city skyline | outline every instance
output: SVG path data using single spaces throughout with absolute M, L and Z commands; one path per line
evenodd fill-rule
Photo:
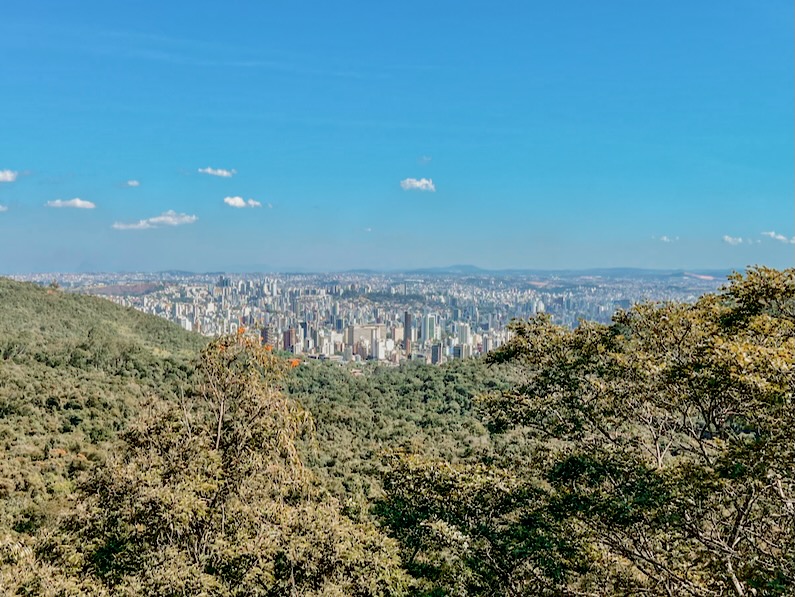
M 341 363 L 376 361 L 397 365 L 408 360 L 440 364 L 448 360 L 483 355 L 505 343 L 511 336 L 510 323 L 546 313 L 553 323 L 573 329 L 584 320 L 608 324 L 616 312 L 647 301 L 693 301 L 703 293 L 716 290 L 725 283 L 725 278 L 694 274 L 663 274 L 619 270 L 596 275 L 495 274 L 481 271 L 462 274 L 419 272 L 397 274 L 358 272 L 327 274 L 194 274 L 186 272 L 38 275 L 22 275 L 15 278 L 58 287 L 65 291 L 99 295 L 121 305 L 170 320 L 187 330 L 211 337 L 229 334 L 245 334 L 274 349 L 311 359 L 331 360 Z
M 0 273 L 106 271 L 343 271 L 362 268 L 392 271 L 466 263 L 489 270 L 518 269 L 554 270 L 623 267 L 688 270 L 741 270 L 750 264 L 791 267 L 795 250 L 793 186 L 793 6 L 788 2 L 674 2 L 661 6 L 624 2 L 559 6 L 512 2 L 497 7 L 481 2 L 402 3 L 396 6 L 307 3 L 284 6 L 241 5 L 223 10 L 205 0 L 192 4 L 191 11 L 151 2 L 117 6 L 91 0 L 72 7 L 54 1 L 6 6 L 0 28 L 0 51 L 6 57 L 0 99 L 4 122 L 0 151 Z

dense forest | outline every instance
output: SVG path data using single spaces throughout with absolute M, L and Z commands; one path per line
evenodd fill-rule
M 732 277 L 721 292 L 704 296 L 693 304 L 647 303 L 617 314 L 609 326 L 585 322 L 571 331 L 542 317 L 512 323 L 513 340 L 484 358 L 452 362 L 439 367 L 411 362 L 396 368 L 372 363 L 353 368 L 318 362 L 295 365 L 245 334 L 208 341 L 161 320 L 95 298 L 0 279 L 0 515 L 0 593 L 24 595 L 793 595 L 795 584 L 795 271 L 755 268 Z

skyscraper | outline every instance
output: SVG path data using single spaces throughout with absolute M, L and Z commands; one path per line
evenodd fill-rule
M 274 345 L 276 340 L 275 331 L 272 326 L 268 325 L 262 326 L 261 333 L 262 343 L 268 345 Z
M 283 333 L 283 344 L 284 350 L 288 351 L 293 352 L 297 342 L 297 333 L 295 328 L 291 327 Z
M 430 314 L 423 315 L 422 321 L 421 334 L 423 343 L 431 343 L 436 337 L 436 315 Z
M 406 354 L 410 354 L 411 347 L 412 329 L 412 317 L 411 312 L 405 311 L 404 316 L 404 336 L 403 341 Z
M 434 344 L 431 348 L 431 360 L 432 364 L 437 364 L 441 363 L 442 355 L 442 344 Z

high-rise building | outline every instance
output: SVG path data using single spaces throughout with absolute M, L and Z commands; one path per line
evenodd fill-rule
M 460 344 L 471 344 L 471 333 L 469 324 L 465 323 L 460 323 L 458 326 L 458 339 Z
M 431 360 L 432 364 L 437 364 L 441 363 L 442 357 L 442 344 L 434 344 L 431 349 Z
M 472 356 L 472 349 L 471 345 L 465 344 L 460 344 L 453 347 L 453 357 L 456 359 L 463 359 L 468 358 Z
M 377 360 L 379 359 L 380 331 L 378 327 L 373 327 L 369 329 L 369 338 L 368 338 L 370 349 L 370 357 Z
M 293 351 L 297 341 L 297 333 L 295 328 L 291 327 L 283 332 L 283 347 L 285 351 Z
M 269 325 L 265 325 L 261 331 L 261 335 L 262 343 L 268 345 L 274 345 L 276 341 L 275 330 Z
M 404 347 L 408 350 L 411 341 L 412 333 L 412 317 L 411 312 L 405 311 L 404 316 L 404 335 L 403 339 L 404 343 Z
M 423 343 L 430 343 L 436 338 L 436 315 L 425 314 L 422 319 L 421 335 Z

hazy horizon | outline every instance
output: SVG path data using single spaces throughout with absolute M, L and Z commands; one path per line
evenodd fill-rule
M 500 269 L 484 268 L 468 264 L 384 269 L 372 268 L 356 268 L 317 270 L 299 267 L 289 268 L 245 267 L 197 270 L 190 270 L 179 268 L 170 268 L 159 270 L 48 270 L 8 272 L 0 272 L 0 277 L 5 276 L 23 278 L 27 276 L 62 275 L 137 275 L 182 274 L 199 276 L 216 275 L 238 275 L 242 276 L 259 275 L 313 275 L 332 276 L 336 274 L 345 274 L 404 275 L 424 274 L 429 275 L 507 275 L 556 275 L 560 274 L 573 276 L 582 275 L 637 275 L 644 274 L 655 275 L 686 274 L 719 276 L 724 277 L 733 272 L 743 272 L 755 265 L 735 268 L 644 268 L 622 267 L 567 268 L 504 268 Z

